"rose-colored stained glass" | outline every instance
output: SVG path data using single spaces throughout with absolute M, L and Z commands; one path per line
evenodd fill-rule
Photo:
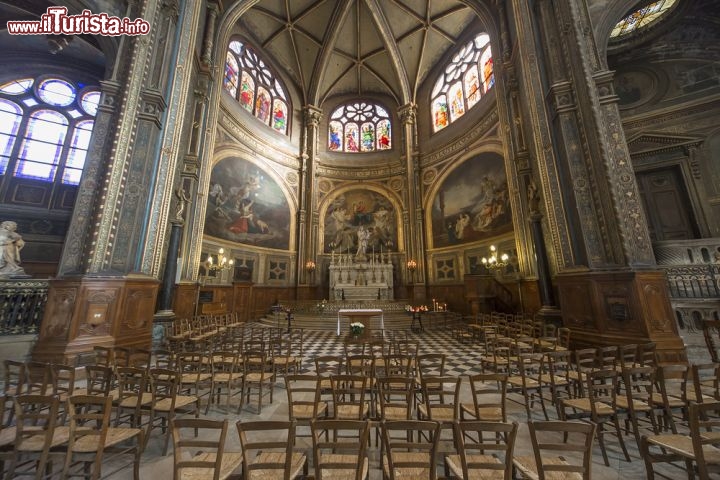
M 378 122 L 376 136 L 377 134 L 377 150 L 387 150 L 391 148 L 391 141 L 390 120 L 382 120 Z
M 344 144 L 344 148 L 346 152 L 359 152 L 359 133 L 357 124 L 351 123 L 345 126 Z
M 254 99 L 255 91 L 255 83 L 253 79 L 247 72 L 243 71 L 241 78 L 239 101 L 242 107 L 248 111 L 252 112 L 253 108 Z
M 450 118 L 451 122 L 454 121 L 465 113 L 465 107 L 464 96 L 462 90 L 461 83 L 457 82 L 450 87 L 448 92 L 449 102 Z

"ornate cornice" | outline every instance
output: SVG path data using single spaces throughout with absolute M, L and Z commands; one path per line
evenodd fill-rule
M 424 166 L 433 164 L 439 161 L 447 159 L 447 157 L 454 155 L 470 147 L 473 143 L 486 134 L 498 123 L 499 119 L 497 109 L 493 109 L 473 128 L 468 130 L 467 132 L 456 140 L 451 142 L 441 149 L 427 154 L 421 155 L 421 164 Z
M 297 150 L 292 150 L 294 145 L 277 142 L 271 143 L 257 133 L 257 128 L 252 131 L 232 117 L 230 113 L 221 105 L 219 117 L 219 124 L 227 133 L 246 146 L 255 152 L 267 152 L 269 151 L 282 154 L 273 160 L 292 169 L 298 169 L 297 154 Z

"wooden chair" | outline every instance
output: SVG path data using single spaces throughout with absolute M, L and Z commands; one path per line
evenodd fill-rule
M 705 363 L 703 364 L 693 364 L 691 367 L 690 378 L 693 382 L 686 389 L 686 400 L 689 402 L 703 403 L 708 402 L 712 402 L 720 400 L 720 390 L 719 386 L 720 374 L 720 364 L 716 363 Z
M 384 450 L 382 465 L 384 479 L 397 480 L 410 478 L 415 479 L 424 479 L 433 480 L 437 478 L 436 467 L 436 456 L 440 434 L 439 429 L 439 423 L 430 421 L 408 420 L 393 421 L 383 420 L 381 424 Z
M 328 404 L 320 399 L 320 377 L 313 375 L 286 375 L 284 378 L 287 391 L 289 420 L 295 422 L 296 429 L 295 436 L 299 436 L 297 432 L 297 427 L 302 426 L 309 428 L 313 420 L 321 416 L 326 418 L 328 414 Z
M 243 463 L 243 453 L 225 451 L 225 443 L 228 427 L 228 420 L 223 421 L 192 418 L 184 418 L 182 419 L 174 419 L 171 425 L 174 449 L 174 480 L 203 480 L 207 479 L 218 480 L 228 479 Z
M 655 368 L 649 367 L 632 367 L 623 369 L 623 382 L 625 391 L 625 395 L 621 395 L 617 397 L 616 401 L 618 408 L 625 410 L 631 423 L 633 431 L 638 447 L 640 444 L 640 429 L 639 424 L 641 415 L 645 415 L 646 419 L 650 422 L 653 434 L 658 434 L 658 429 L 655 412 L 656 407 L 653 402 L 653 396 L 655 385 Z
M 108 396 L 114 401 L 119 397 L 119 391 L 112 388 L 114 381 L 114 373 L 111 367 L 96 365 L 87 365 L 85 368 L 85 387 L 75 389 L 73 395 L 84 395 L 99 396 L 103 397 Z
M 570 375 L 572 364 L 572 352 L 568 350 L 558 350 L 551 352 L 547 352 L 544 357 L 545 361 L 546 370 L 541 376 L 541 382 L 549 388 L 550 398 L 553 405 L 555 407 L 558 418 L 561 418 L 562 401 L 573 397 L 575 393 Z
M 679 410 L 683 420 L 687 418 L 687 398 L 686 394 L 689 369 L 688 365 L 665 365 L 657 367 L 656 374 L 660 392 L 653 395 L 653 403 L 664 410 L 662 418 L 665 430 L 669 427 L 674 434 L 678 433 L 677 426 L 673 412 Z
M 487 422 L 507 422 L 506 406 L 507 382 L 508 378 L 507 374 L 502 374 L 488 373 L 486 374 L 478 374 L 469 376 L 471 396 L 472 394 L 473 404 L 463 403 L 460 404 L 460 411 L 461 421 L 470 420 L 475 420 Z
M 359 375 L 337 375 L 330 378 L 331 380 L 333 395 L 333 413 L 335 419 L 342 419 L 365 420 L 369 419 L 370 411 L 369 401 L 366 399 L 366 395 L 369 390 L 370 377 Z
M 461 480 L 480 479 L 490 478 L 508 480 L 512 479 L 514 447 L 518 429 L 518 423 L 473 421 L 461 421 L 455 423 L 455 438 L 458 445 L 458 454 L 445 455 L 446 476 L 451 473 L 453 477 Z M 491 441 L 484 441 L 485 434 L 489 434 Z M 467 441 L 467 439 L 476 439 L 479 441 Z
M 23 391 L 28 394 L 39 395 L 45 395 L 49 393 L 51 389 L 51 381 L 52 377 L 51 368 L 51 364 L 40 362 L 32 361 L 26 363 L 26 387 Z
M 368 478 L 369 470 L 369 462 L 366 451 L 369 440 L 369 422 L 362 420 L 315 420 L 312 425 L 315 480 L 364 480 Z M 343 432 L 343 436 L 339 436 L 340 432 Z
M 332 390 L 331 377 L 335 375 L 345 374 L 344 357 L 340 355 L 323 355 L 314 358 L 315 371 L 319 378 L 320 390 L 320 397 L 328 406 L 328 416 L 334 417 L 332 397 Z
M 608 422 L 614 426 L 614 432 L 618 440 L 626 461 L 631 461 L 626 448 L 619 424 L 618 405 L 617 407 L 618 372 L 613 368 L 604 370 L 597 370 L 586 374 L 586 385 L 585 390 L 589 396 L 563 401 L 562 420 L 574 418 L 586 418 L 597 425 L 596 433 L 605 464 L 609 466 L 609 462 L 605 446 L 604 438 L 606 431 L 604 427 Z M 572 409 L 573 413 L 568 413 L 567 408 Z
M 58 424 L 59 414 L 59 401 L 57 396 L 51 395 L 21 395 L 15 398 L 15 436 L 13 453 L 7 475 L 8 479 L 24 476 L 33 476 L 37 480 L 52 477 L 52 469 L 48 468 L 52 450 L 67 442 L 69 438 L 69 428 Z
M 435 376 L 425 376 L 422 380 L 422 395 L 424 402 L 417 407 L 417 414 L 418 420 L 427 420 L 439 422 L 441 429 L 453 429 L 453 424 L 459 419 L 460 401 L 460 390 L 463 377 Z
M 142 424 L 143 410 L 144 406 L 146 413 L 152 401 L 152 394 L 148 388 L 148 378 L 146 370 L 134 367 L 117 367 L 116 372 L 118 383 L 118 397 L 114 402 L 114 406 L 116 410 L 115 426 L 117 427 L 120 423 L 127 423 L 131 427 L 139 428 Z
M 245 402 L 249 404 L 252 392 L 256 391 L 258 396 L 257 413 L 261 413 L 263 400 L 264 395 L 269 394 L 270 403 L 272 404 L 274 388 L 276 381 L 275 369 L 264 351 L 256 350 L 245 350 L 243 354 L 242 398 L 238 410 L 239 414 Z
M 68 408 L 70 419 L 70 430 L 63 472 L 63 479 L 78 476 L 88 477 L 92 480 L 96 480 L 100 478 L 104 460 L 115 465 L 114 459 L 124 456 L 132 457 L 127 463 L 117 467 L 116 472 L 126 468 L 130 462 L 133 466 L 133 480 L 139 480 L 139 468 L 144 438 L 143 431 L 138 428 L 110 427 L 110 418 L 112 401 L 110 397 L 103 397 L 83 395 L 73 395 L 68 400 Z
M 177 369 L 180 374 L 180 392 L 183 394 L 196 396 L 202 402 L 202 397 L 207 397 L 206 414 L 211 401 L 210 396 L 212 392 L 212 360 L 209 361 L 204 353 L 200 352 L 190 352 L 186 351 L 178 353 L 176 357 L 177 365 Z
M 307 460 L 305 454 L 292 451 L 295 443 L 295 423 L 291 421 L 260 421 L 252 422 L 238 421 L 236 425 L 239 435 L 243 453 L 243 479 L 248 480 L 292 480 L 303 474 L 307 474 Z
M 15 438 L 15 425 L 9 426 L 10 411 L 14 410 L 12 398 L 2 394 L 0 397 L 0 478 L 6 478 L 8 464 L 15 456 L 13 450 Z
M 152 400 L 149 406 L 149 418 L 145 438 L 146 445 L 154 429 L 160 428 L 164 435 L 163 455 L 166 455 L 170 438 L 169 427 L 177 414 L 194 414 L 196 419 L 199 415 L 199 399 L 193 395 L 179 395 L 179 388 L 180 376 L 176 371 L 158 368 L 152 368 L 149 372 L 150 388 Z
M 528 421 L 534 456 L 516 456 L 513 462 L 516 469 L 522 476 L 522 478 L 543 480 L 560 479 L 574 479 L 591 480 L 592 444 L 595 433 L 595 425 L 591 423 L 559 421 Z M 560 441 L 556 438 L 561 434 L 564 441 Z
M 212 365 L 211 388 L 212 392 L 208 404 L 213 403 L 220 404 L 221 397 L 224 393 L 225 397 L 226 412 L 230 410 L 231 398 L 239 393 L 242 389 L 243 373 L 239 364 L 238 354 L 233 351 L 222 350 L 214 352 L 211 357 Z
M 680 461 L 684 462 L 690 479 L 694 474 L 696 469 L 701 480 L 708 480 L 712 472 L 715 479 L 720 470 L 720 402 L 707 402 L 702 404 L 694 403 L 689 404 L 690 435 L 678 434 L 661 434 L 641 437 L 641 443 L 640 452 L 646 464 L 647 478 L 651 480 L 655 478 L 654 469 L 654 463 Z M 660 452 L 652 451 L 657 448 Z
M 511 390 L 522 394 L 524 400 L 524 404 L 528 420 L 532 419 L 532 409 L 536 401 L 540 403 L 544 419 L 548 421 L 548 416 L 544 401 L 543 388 L 545 385 L 541 380 L 541 376 L 544 370 L 543 359 L 543 354 L 539 353 L 521 353 L 515 359 L 515 367 L 513 371 L 519 373 L 508 376 L 508 384 Z

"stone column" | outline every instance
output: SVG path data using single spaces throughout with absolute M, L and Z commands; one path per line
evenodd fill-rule
M 402 125 L 401 138 L 402 142 L 401 147 L 406 172 L 404 195 L 406 209 L 403 213 L 403 226 L 405 233 L 405 243 L 406 261 L 413 258 L 417 263 L 417 269 L 413 272 L 408 271 L 404 262 L 400 267 L 404 273 L 407 284 L 425 283 L 427 265 L 424 253 L 425 249 L 422 208 L 421 198 L 422 199 L 419 157 L 417 149 L 417 137 L 416 122 L 417 106 L 413 104 L 407 104 L 399 108 L 398 113 Z M 417 299 L 423 299 L 425 295 L 424 288 L 413 288 L 413 297 Z
M 175 23 L 178 17 L 178 3 L 173 0 L 128 1 L 127 18 L 143 17 L 153 25 L 150 35 L 119 38 L 119 50 L 113 64 L 108 66 L 109 78 L 102 82 L 101 103 L 83 177 L 78 189 L 78 199 L 68 231 L 57 279 L 51 281 L 47 304 L 39 337 L 32 354 L 34 359 L 71 362 L 80 354 L 91 351 L 95 345 L 149 348 L 158 289 L 157 269 L 145 268 L 141 259 L 151 231 L 159 226 L 148 218 L 157 194 L 162 198 L 166 180 L 160 173 L 164 166 L 157 153 L 166 116 L 167 102 L 171 97 L 166 90 L 169 65 L 174 64 Z M 162 238 L 153 242 L 153 248 L 162 251 Z
M 311 261 L 317 263 L 316 259 L 319 246 L 318 232 L 319 226 L 319 215 L 317 211 L 317 186 L 316 175 L 317 167 L 316 162 L 317 154 L 318 130 L 322 112 L 319 108 L 312 105 L 306 105 L 303 110 L 303 115 L 305 127 L 302 142 L 302 154 L 300 158 L 300 183 L 301 189 L 299 196 L 301 203 L 298 213 L 298 247 L 297 276 L 299 285 L 305 285 L 312 284 L 316 278 L 313 272 L 308 272 L 305 268 L 306 262 Z
M 558 289 L 563 323 L 572 329 L 575 345 L 611 345 L 655 341 L 664 360 L 683 359 L 684 349 L 676 329 L 662 272 L 656 269 L 649 235 L 613 89 L 611 72 L 603 69 L 594 40 L 586 3 L 574 0 L 542 0 L 532 5 L 522 0 L 512 0 L 508 17 L 516 33 L 517 63 L 522 107 L 532 133 L 527 137 L 534 175 L 540 180 L 548 253 Z M 539 70 L 539 60 L 545 68 Z

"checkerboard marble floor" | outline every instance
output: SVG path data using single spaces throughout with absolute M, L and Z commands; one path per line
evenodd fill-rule
M 440 329 L 419 333 L 408 332 L 408 338 L 419 341 L 420 353 L 442 352 L 446 354 L 446 374 L 464 376 L 480 372 L 481 355 L 475 347 L 457 341 L 451 337 L 450 332 Z M 631 456 L 631 462 L 624 461 L 618 442 L 613 436 L 606 436 L 607 450 L 610 462 L 610 467 L 604 465 L 599 445 L 594 441 L 592 476 L 593 480 L 630 480 L 647 478 L 644 463 L 640 457 L 633 436 L 629 435 L 624 439 Z M 254 407 L 247 407 L 238 415 L 235 408 L 228 415 L 223 407 L 211 407 L 208 417 L 219 419 L 228 418 L 231 426 L 226 443 L 228 451 L 240 451 L 239 439 L 234 424 L 239 420 L 250 421 L 288 418 L 287 398 L 281 378 L 276 385 L 273 404 L 264 404 L 261 414 L 257 414 Z M 343 337 L 337 337 L 333 331 L 314 331 L 306 330 L 304 336 L 305 351 L 302 365 L 305 372 L 314 370 L 313 358 L 319 355 L 343 354 Z M 140 474 L 142 479 L 170 477 L 173 469 L 172 446 L 167 456 L 162 456 L 162 440 L 158 433 L 154 433 L 146 448 Z M 508 408 L 510 420 L 520 423 L 515 450 L 515 455 L 533 455 L 524 407 L 518 402 L 522 397 L 515 394 L 509 394 Z M 673 465 L 660 465 L 656 467 L 656 478 L 675 479 L 688 478 L 683 464 Z M 374 440 L 369 453 L 371 463 L 370 480 L 378 480 L 382 478 L 380 454 Z M 296 447 L 303 449 L 309 458 L 313 455 L 309 438 L 299 438 Z M 462 385 L 461 402 L 472 402 L 469 390 L 469 383 L 466 379 Z M 132 471 L 127 469 L 114 477 L 122 479 L 132 479 Z M 542 414 L 538 406 L 533 413 L 534 420 L 542 420 Z M 447 450 L 451 449 L 451 442 L 447 439 L 442 442 L 441 449 Z M 437 471 L 442 475 L 442 467 Z

